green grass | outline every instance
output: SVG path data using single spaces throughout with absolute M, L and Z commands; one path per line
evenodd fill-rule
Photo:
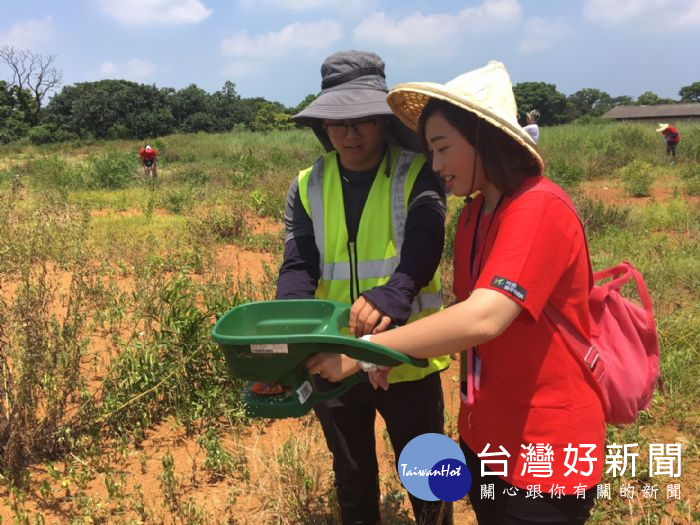
M 146 506 L 140 487 L 129 492 L 110 460 L 115 448 L 138 444 L 157 423 L 172 416 L 204 449 L 200 458 L 210 476 L 230 481 L 236 470 L 245 470 L 245 455 L 231 454 L 218 436 L 239 435 L 246 422 L 237 396 L 241 386 L 229 379 L 221 357 L 208 338 L 213 319 L 235 304 L 272 296 L 275 276 L 270 268 L 261 284 L 228 275 L 213 266 L 214 253 L 223 242 L 242 249 L 271 253 L 279 261 L 283 250 L 282 214 L 288 183 L 323 151 L 310 131 L 296 130 L 287 132 L 171 135 L 154 141 L 159 153 L 159 180 L 150 183 L 141 179 L 136 153 L 140 145 L 129 140 L 37 146 L 0 146 L 0 337 L 0 347 L 11 347 L 17 363 L 35 360 L 54 371 L 54 378 L 17 375 L 13 367 L 2 368 L 0 427 L 24 387 L 33 392 L 21 413 L 27 417 L 15 438 L 23 453 L 10 456 L 0 442 L 0 471 L 21 487 L 32 464 L 65 459 L 65 469 L 52 471 L 50 482 L 40 488 L 43 510 L 66 502 L 62 498 L 68 490 L 77 511 L 98 521 L 119 520 L 129 508 L 144 521 L 156 518 Z M 667 387 L 637 424 L 609 431 L 608 441 L 649 443 L 659 433 L 666 439 L 688 435 L 692 444 L 683 449 L 684 466 L 700 461 L 696 443 L 700 430 L 700 264 L 700 213 L 697 202 L 700 155 L 700 124 L 684 124 L 676 165 L 669 165 L 660 136 L 647 124 L 592 124 L 542 128 L 540 137 L 549 176 L 570 190 L 587 229 L 595 270 L 629 259 L 642 271 L 654 302 L 661 345 L 661 369 Z M 308 521 L 330 511 L 333 494 L 318 484 L 316 466 L 305 463 L 309 448 L 291 440 L 269 462 L 281 480 L 268 480 L 264 487 L 283 487 L 282 477 L 304 484 L 293 489 L 278 488 L 271 506 Z M 592 523 L 656 523 L 669 513 L 693 518 L 686 499 L 681 503 L 636 502 L 631 508 L 618 496 L 597 505 Z M 201 522 L 204 510 L 180 494 L 182 475 L 161 450 L 162 498 L 184 522 Z M 658 188 L 673 189 L 673 199 L 627 198 L 625 203 L 604 203 L 585 196 L 586 183 L 602 178 L 635 194 L 653 194 Z M 444 287 L 450 288 L 454 227 L 462 199 L 451 198 L 443 271 Z M 7 489 L 18 522 L 29 516 L 25 503 L 35 492 L 15 487 Z M 113 502 L 98 506 L 85 489 L 96 478 L 105 486 Z M 385 505 L 397 521 L 403 510 L 400 491 L 394 484 Z M 79 285 L 68 291 L 60 287 L 61 272 L 80 275 Z M 89 355 L 94 341 L 107 341 L 109 357 Z M 75 315 L 68 317 L 53 314 L 52 304 L 71 304 Z M 27 414 L 41 414 L 45 407 L 56 407 L 49 421 L 32 420 Z M 255 226 L 262 221 L 280 226 L 278 231 L 258 231 Z M 71 381 L 76 358 L 86 379 Z M 251 488 L 243 484 L 230 494 L 231 499 Z M 50 353 L 57 349 L 63 356 L 59 367 Z M 41 423 L 42 441 L 31 438 Z M 71 330 L 80 336 L 69 346 Z M 68 399 L 71 410 L 58 411 Z

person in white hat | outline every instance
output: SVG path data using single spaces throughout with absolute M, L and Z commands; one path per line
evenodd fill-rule
M 422 82 L 402 84 L 389 91 L 388 102 L 394 112 L 406 125 L 416 130 L 430 157 L 434 171 L 441 176 L 450 192 L 467 200 L 459 219 L 454 246 L 454 292 L 460 302 L 415 323 L 369 336 L 370 341 L 419 358 L 463 351 L 462 400 L 458 424 L 463 451 L 473 480 L 469 495 L 480 524 L 519 523 L 585 523 L 594 502 L 596 485 L 602 477 L 605 422 L 603 404 L 579 359 L 570 352 L 558 330 L 543 311 L 550 304 L 585 336 L 590 336 L 588 297 L 593 284 L 584 231 L 565 192 L 542 175 L 544 165 L 540 151 L 519 124 L 510 77 L 501 62 L 491 62 L 484 67 L 467 73 L 445 84 Z M 532 487 L 541 487 L 542 497 L 531 497 Z M 381 383 L 382 371 L 373 371 L 374 381 Z M 482 497 L 486 488 L 492 496 Z
M 285 213 L 286 237 L 284 259 L 279 274 L 276 299 L 321 298 L 352 304 L 349 327 L 356 337 L 385 330 L 390 323 L 403 324 L 438 311 L 443 305 L 438 268 L 444 240 L 445 195 L 439 181 L 430 170 L 423 155 L 407 148 L 419 148 L 414 134 L 393 115 L 386 101 L 387 89 L 382 58 L 366 51 L 341 51 L 328 56 L 321 68 L 322 80 L 320 96 L 291 120 L 312 128 L 327 152 L 310 167 L 301 171 L 290 186 Z M 339 398 L 313 406 L 332 454 L 336 489 L 342 524 L 374 524 L 380 521 L 379 505 L 380 495 L 374 423 L 378 411 L 383 418 L 397 459 L 404 446 L 417 435 L 443 432 L 444 406 L 439 372 L 449 366 L 450 356 L 432 356 L 426 369 L 405 365 L 395 368 L 387 379 L 393 384 L 389 391 L 372 389 L 366 374 L 372 367 L 340 354 L 316 354 L 306 363 L 318 390 L 334 389 L 339 375 L 360 374 L 362 380 Z M 452 522 L 452 504 L 435 501 L 425 501 L 408 494 L 419 524 L 448 524 Z
M 536 108 L 525 114 L 526 118 L 526 124 L 523 128 L 533 140 L 535 144 L 538 144 L 539 136 L 539 129 L 538 122 L 540 115 L 539 111 Z
M 672 157 L 675 161 L 676 152 L 676 148 L 680 140 L 680 134 L 676 128 L 667 123 L 659 123 L 655 131 L 662 134 L 664 138 L 666 144 L 666 148 L 667 156 Z

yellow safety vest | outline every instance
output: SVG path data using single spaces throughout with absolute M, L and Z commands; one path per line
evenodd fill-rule
M 424 156 L 392 146 L 384 157 L 369 193 L 361 216 L 356 242 L 350 243 L 346 224 L 340 174 L 335 151 L 321 157 L 309 168 L 300 172 L 298 178 L 300 199 L 305 210 L 312 220 L 316 246 L 320 254 L 320 277 L 315 297 L 348 303 L 352 303 L 362 291 L 385 284 L 391 277 L 399 263 L 404 234 L 409 197 L 418 175 L 425 162 Z M 442 309 L 442 293 L 438 268 L 429 284 L 420 290 L 413 302 L 410 322 Z M 430 359 L 429 367 L 421 368 L 406 364 L 393 368 L 388 377 L 390 383 L 417 380 L 449 366 L 450 356 L 446 355 Z M 390 176 L 384 176 L 387 159 L 394 168 Z

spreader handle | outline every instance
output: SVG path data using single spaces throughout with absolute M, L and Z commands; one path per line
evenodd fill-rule
M 347 337 L 343 336 L 343 344 L 348 350 L 342 351 L 351 357 L 364 361 L 386 366 L 397 366 L 401 364 L 408 364 L 422 368 L 428 367 L 429 363 L 427 359 L 422 359 L 414 358 L 406 354 L 396 351 L 384 346 L 369 342 L 360 338 Z M 342 327 L 348 326 L 349 315 L 351 306 L 346 304 L 338 303 L 330 321 L 328 325 L 337 326 L 338 330 Z

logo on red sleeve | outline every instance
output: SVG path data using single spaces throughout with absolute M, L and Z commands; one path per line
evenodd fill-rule
M 491 286 L 503 290 L 517 299 L 522 302 L 526 299 L 527 291 L 517 283 L 502 277 L 495 276 L 491 282 Z

